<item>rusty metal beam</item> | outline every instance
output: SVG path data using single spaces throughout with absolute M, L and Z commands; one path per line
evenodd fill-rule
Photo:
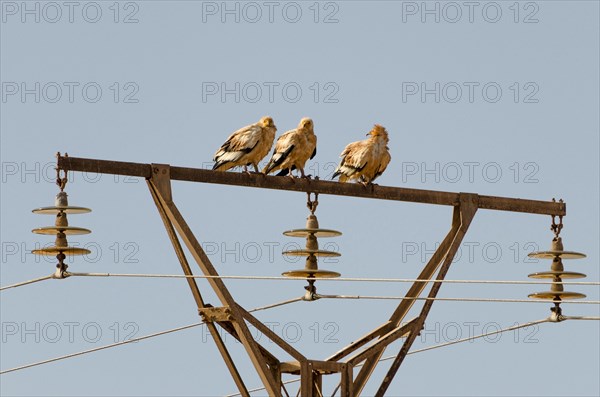
M 342 358 L 353 352 L 359 348 L 365 345 L 372 340 L 386 333 L 396 325 L 390 321 L 389 321 L 376 328 L 357 340 L 351 343 L 331 356 L 326 359 L 328 361 L 338 361 Z
M 340 397 L 352 397 L 355 395 L 353 391 L 353 366 L 351 365 L 344 364 L 342 368 L 341 377 L 341 392 Z
M 419 333 L 420 330 L 415 330 L 415 326 L 417 323 L 417 317 L 405 324 L 396 328 L 379 338 L 375 343 L 359 353 L 349 358 L 346 363 L 355 366 L 369 357 L 385 349 L 388 345 L 396 340 L 405 336 L 410 333 Z
M 294 348 L 278 335 L 242 307 L 238 305 L 237 307 L 244 319 L 254 326 L 257 330 L 263 334 L 298 361 L 305 361 L 307 358 Z
M 220 278 L 209 278 L 208 282 L 223 305 L 231 310 L 232 323 L 247 353 L 267 391 L 272 396 L 281 396 L 280 380 L 276 380 L 268 366 L 265 357 L 261 352 L 259 345 L 253 338 L 235 301 Z M 169 165 L 155 165 L 153 169 L 152 184 L 157 197 L 168 219 L 172 224 L 205 275 L 219 276 L 200 244 L 170 197 L 170 184 L 160 179 L 169 180 Z
M 335 373 L 342 372 L 344 367 L 348 364 L 342 363 L 329 361 L 309 360 L 303 360 L 311 363 L 313 369 L 316 373 L 325 374 L 330 374 Z M 297 375 L 301 373 L 302 361 L 293 361 L 291 362 L 282 362 L 280 365 L 281 372 L 289 374 Z
M 168 218 L 151 181 L 147 179 L 147 184 L 164 225 L 182 268 L 185 275 L 192 275 L 191 269 L 172 224 Z M 214 324 L 209 321 L 206 325 L 217 347 L 225 362 L 240 393 L 244 397 L 251 397 L 238 370 L 226 346 Z M 191 278 L 187 278 L 186 280 L 190 288 L 195 301 L 198 308 L 205 308 L 206 306 L 198 287 L 195 279 Z M 168 200 L 171 200 L 170 191 L 170 187 L 164 191 L 168 194 Z
M 295 179 L 259 174 L 253 174 L 230 172 L 220 172 L 194 168 L 190 168 L 171 166 L 170 171 L 172 180 L 176 180 L 216 184 L 220 184 L 293 191 L 367 198 L 455 206 L 459 204 L 459 193 L 383 186 L 376 185 L 368 187 L 358 184 L 306 179 Z M 153 172 L 151 164 L 112 161 L 58 156 L 58 168 L 67 171 L 77 171 L 151 178 Z M 551 215 L 566 215 L 566 204 L 561 202 L 554 202 L 487 196 L 479 196 L 479 209 L 485 209 Z
M 272 372 L 274 367 L 279 367 L 281 363 L 278 359 L 259 343 L 257 342 L 258 347 L 270 367 Z M 222 328 L 227 332 L 239 342 L 242 343 L 242 341 L 237 332 L 235 328 L 230 321 L 215 321 L 214 323 L 218 324 Z
M 451 243 L 456 236 L 460 223 L 460 212 L 459 207 L 455 207 L 453 212 L 452 225 L 450 230 L 419 275 L 418 280 L 431 280 L 436 270 L 441 266 L 441 262 L 447 253 Z M 354 389 L 359 395 L 362 391 L 384 352 L 383 349 L 367 359 L 358 373 L 354 382 Z M 398 306 L 390 318 L 389 323 L 393 327 L 397 326 L 405 317 L 416 301 L 415 299 L 403 299 Z M 426 286 L 428 282 L 415 282 L 409 289 L 405 296 L 409 298 L 419 297 Z
M 324 374 L 328 374 L 341 372 L 343 368 L 343 363 L 332 362 L 328 361 L 310 360 L 313 365 L 313 369 L 319 373 Z
M 312 397 L 317 393 L 314 393 L 314 384 L 315 374 L 314 374 L 311 361 L 304 361 L 300 363 L 301 371 L 301 378 L 300 393 L 301 397 Z
M 168 218 L 162 206 L 152 183 L 147 179 L 147 185 L 164 225 L 170 240 L 173 246 L 178 259 L 185 275 L 192 275 L 191 269 L 172 224 Z M 198 307 L 205 307 L 205 304 L 199 290 L 195 279 L 191 278 L 186 278 L 186 280 Z
M 322 380 L 322 375 L 324 374 L 342 372 L 343 364 L 325 361 L 307 360 L 296 364 L 300 367 L 301 383 L 299 392 L 301 397 L 323 397 Z
M 221 279 L 207 279 L 213 287 L 213 289 L 223 304 L 230 307 L 233 319 L 233 324 L 247 353 L 251 360 L 269 395 L 280 396 L 279 381 L 275 380 L 268 368 L 265 359 L 258 347 L 235 304 L 235 302 L 222 281 Z M 218 275 L 205 253 L 174 204 L 167 205 L 167 214 L 190 251 L 203 271 L 205 275 Z
M 433 304 L 436 296 L 448 271 L 471 222 L 477 210 L 477 198 L 474 194 L 461 196 L 460 213 L 460 227 L 450 247 L 433 285 L 428 295 L 429 300 L 425 301 L 415 325 L 418 329 L 422 328 Z M 418 335 L 418 332 L 412 332 L 408 337 L 402 346 L 399 353 L 394 360 L 379 388 L 374 397 L 383 397 L 413 343 Z
M 445 237 L 417 278 L 419 280 L 431 280 L 436 270 L 441 266 L 441 262 L 446 256 L 451 245 L 455 239 L 459 230 L 460 224 L 460 208 L 455 208 L 453 212 L 453 216 L 451 229 Z M 398 306 L 390 318 L 391 323 L 397 324 L 403 320 L 416 301 L 415 299 L 403 299 Z M 405 296 L 407 298 L 414 298 L 419 297 L 428 283 L 419 281 L 412 284 Z

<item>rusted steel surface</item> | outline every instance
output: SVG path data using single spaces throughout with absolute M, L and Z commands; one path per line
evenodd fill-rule
M 432 278 L 436 270 L 441 266 L 441 262 L 447 253 L 448 249 L 455 238 L 460 225 L 460 208 L 455 207 L 453 212 L 452 227 L 442 242 L 421 272 L 417 279 L 422 280 L 428 280 Z M 358 373 L 354 382 L 353 388 L 358 394 L 362 391 L 382 356 L 385 351 L 381 350 L 374 355 L 368 358 Z M 389 323 L 394 327 L 400 324 L 416 301 L 413 299 L 403 299 L 399 304 L 390 318 Z M 410 288 L 405 296 L 409 298 L 419 297 L 428 283 L 422 282 L 415 282 Z
M 211 286 L 224 307 L 228 307 L 231 313 L 231 322 L 260 378 L 270 396 L 281 396 L 280 380 L 276 380 L 267 365 L 266 358 L 261 352 L 259 344 L 255 341 L 244 320 L 238 306 L 221 279 L 217 278 L 209 278 L 208 282 Z M 173 226 L 205 275 L 219 276 L 205 252 L 176 206 L 169 198 L 170 191 L 167 187 L 168 183 L 154 183 L 156 179 L 169 177 L 167 173 L 160 172 L 160 167 L 153 169 L 153 174 L 157 175 L 151 180 L 151 186 L 166 216 Z
M 399 326 L 380 338 L 371 346 L 347 360 L 347 363 L 355 366 L 376 353 L 382 351 L 391 343 L 400 338 L 405 337 L 408 333 L 415 332 L 414 326 L 416 322 L 416 318 L 403 325 Z M 419 333 L 420 330 L 415 331 Z
M 261 322 L 253 316 L 242 307 L 239 304 L 237 307 L 241 313 L 244 319 L 248 321 L 251 324 L 260 332 L 297 360 L 300 361 L 306 360 L 305 356 L 295 349 L 281 337 L 278 335 L 267 326 Z
M 175 180 L 282 190 L 357 197 L 453 206 L 457 206 L 459 201 L 459 193 L 383 186 L 376 185 L 368 187 L 358 184 L 309 179 L 292 179 L 288 177 L 267 176 L 262 174 L 253 174 L 230 172 L 222 172 L 193 168 L 170 166 L 171 179 Z M 153 172 L 151 164 L 111 161 L 60 156 L 58 160 L 58 166 L 61 170 L 88 172 L 150 178 Z M 479 196 L 479 208 L 484 209 L 552 215 L 566 215 L 566 203 L 488 196 Z
M 326 359 L 328 361 L 338 361 L 370 342 L 372 340 L 379 337 L 395 327 L 395 324 L 389 321 L 376 328 L 357 340 L 352 342 L 351 344 L 345 347 Z
M 160 215 L 181 265 L 185 275 L 192 275 L 192 272 L 184 252 L 182 248 L 173 226 L 166 213 L 155 190 L 153 183 L 147 180 L 147 184 Z M 250 397 L 248 390 L 225 344 L 214 323 L 208 322 L 206 325 L 210 332 L 214 340 L 216 345 L 224 360 L 242 397 Z M 195 279 L 191 278 L 186 279 L 191 291 L 199 310 L 206 307 L 198 287 Z M 170 193 L 170 187 L 164 190 Z
M 461 197 L 460 214 L 460 225 L 456 235 L 450 246 L 444 259 L 444 263 L 441 267 L 428 295 L 429 300 L 425 302 L 417 319 L 416 328 L 421 330 L 424 325 L 426 319 L 442 284 L 441 282 L 445 277 L 451 265 L 455 255 L 470 225 L 477 210 L 477 195 L 465 195 Z M 415 331 L 408 336 L 394 360 L 374 397 L 384 397 L 387 390 L 417 336 Z
M 149 178 L 152 176 L 151 164 L 112 161 L 70 157 L 60 156 L 58 159 L 58 168 L 67 171 L 76 171 L 94 173 L 119 175 L 140 177 Z

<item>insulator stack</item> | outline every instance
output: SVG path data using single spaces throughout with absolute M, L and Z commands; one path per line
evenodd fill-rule
M 304 300 L 315 300 L 316 289 L 314 285 L 315 280 L 319 278 L 336 278 L 342 275 L 337 272 L 321 269 L 318 266 L 318 257 L 338 257 L 342 254 L 338 252 L 319 249 L 318 238 L 323 237 L 337 237 L 343 233 L 335 230 L 319 228 L 319 224 L 316 216 L 312 212 L 307 219 L 306 227 L 302 229 L 294 229 L 286 231 L 283 234 L 290 237 L 306 237 L 306 245 L 304 249 L 284 251 L 282 255 L 291 256 L 306 256 L 305 268 L 288 271 L 281 274 L 286 277 L 302 277 L 307 279 L 309 285 L 305 288 L 307 291 Z
M 55 256 L 58 261 L 54 278 L 64 278 L 68 276 L 66 272 L 67 266 L 64 262 L 66 255 L 83 255 L 91 253 L 88 249 L 71 246 L 69 246 L 67 239 L 67 235 L 80 235 L 92 233 L 89 229 L 82 228 L 69 225 L 67 214 L 79 214 L 91 212 L 89 208 L 69 206 L 66 192 L 62 191 L 56 195 L 54 206 L 38 208 L 31 211 L 36 214 L 41 214 L 56 215 L 54 226 L 48 226 L 37 228 L 32 230 L 33 233 L 47 235 L 55 235 L 55 240 L 54 245 L 38 249 L 32 251 L 34 255 Z
M 544 259 L 552 259 L 550 271 L 545 271 L 529 274 L 528 277 L 539 279 L 552 279 L 552 283 L 549 291 L 538 292 L 527 295 L 531 298 L 536 299 L 550 299 L 556 304 L 553 310 L 560 316 L 560 310 L 559 306 L 560 302 L 564 300 L 585 298 L 586 295 L 576 292 L 565 291 L 562 283 L 564 279 L 574 279 L 587 277 L 583 273 L 568 271 L 565 270 L 562 262 L 563 259 L 578 259 L 585 258 L 586 254 L 572 251 L 565 251 L 561 237 L 555 236 L 552 241 L 551 248 L 549 251 L 532 252 L 528 256 L 533 258 Z

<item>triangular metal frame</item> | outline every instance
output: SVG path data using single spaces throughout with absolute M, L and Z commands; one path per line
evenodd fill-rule
M 220 326 L 242 343 L 269 396 L 282 396 L 282 373 L 300 374 L 300 392 L 303 397 L 322 395 L 322 378 L 324 374 L 341 373 L 341 396 L 359 396 L 388 345 L 400 338 L 407 338 L 378 391 L 377 396 L 383 395 L 423 325 L 433 303 L 433 299 L 426 300 L 419 316 L 401 325 L 416 299 L 402 300 L 388 321 L 376 329 L 325 360 L 309 360 L 269 328 L 238 304 L 234 300 L 201 246 L 172 200 L 169 165 L 153 164 L 153 175 L 147 182 L 150 191 L 185 274 L 192 275 L 191 269 L 182 249 L 178 234 L 198 264 L 204 275 L 216 277 L 207 280 L 221 302 L 221 307 L 206 307 L 194 278 L 187 280 L 199 310 L 242 396 L 250 395 L 216 327 Z M 418 280 L 432 280 L 436 271 L 440 268 L 435 281 L 443 280 L 477 209 L 477 195 L 461 193 L 459 204 L 455 207 L 450 231 L 419 276 Z M 251 324 L 297 361 L 282 363 L 271 353 L 253 338 L 246 322 Z M 429 283 L 425 282 L 415 282 L 406 294 L 407 298 L 418 298 Z M 433 282 L 428 298 L 435 298 L 442 282 Z M 353 375 L 355 367 L 364 362 L 355 379 Z M 356 353 L 343 361 L 350 353 Z
M 76 171 L 144 177 L 185 275 L 193 274 L 182 247 L 180 238 L 197 263 L 208 282 L 223 306 L 214 307 L 205 303 L 194 278 L 186 278 L 200 314 L 204 320 L 242 396 L 250 396 L 249 392 L 218 330 L 217 325 L 240 341 L 247 353 L 269 396 L 282 396 L 282 391 L 287 395 L 281 379 L 282 373 L 299 374 L 301 378 L 300 392 L 303 397 L 323 395 L 321 388 L 323 375 L 337 373 L 341 375 L 341 396 L 360 396 L 386 348 L 401 337 L 406 339 L 378 389 L 376 396 L 383 396 L 423 326 L 453 259 L 477 210 L 485 209 L 559 216 L 566 216 L 566 204 L 560 200 L 551 202 L 479 195 L 470 193 L 458 193 L 380 186 L 365 187 L 358 184 L 347 184 L 317 180 L 284 178 L 255 174 L 220 172 L 158 164 L 145 164 L 59 156 L 57 170 Z M 451 229 L 420 274 L 417 281 L 413 284 L 388 321 L 323 361 L 308 359 L 237 303 L 229 292 L 173 201 L 171 190 L 171 180 L 180 180 L 263 188 L 443 205 L 454 206 Z M 295 360 L 291 362 L 280 362 L 278 358 L 255 340 L 249 330 L 248 323 L 255 327 Z M 415 302 L 415 298 L 420 297 L 429 283 L 431 288 L 418 316 L 402 323 Z M 362 367 L 355 377 L 354 369 L 362 363 Z

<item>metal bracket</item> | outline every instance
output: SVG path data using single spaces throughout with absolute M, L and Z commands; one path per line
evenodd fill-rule
M 166 164 L 159 164 L 151 163 L 152 170 L 152 174 L 151 179 L 154 184 L 160 192 L 163 199 L 168 203 L 172 203 L 171 179 L 170 172 L 170 165 Z
M 274 358 L 270 353 L 264 354 L 262 346 L 257 343 L 250 332 L 242 316 L 241 311 L 237 306 L 233 307 L 235 302 L 222 280 L 217 277 L 207 279 L 210 285 L 223 305 L 227 307 L 228 313 L 219 313 L 219 309 L 206 311 L 209 320 L 207 324 L 242 395 L 248 397 L 249 394 L 223 342 L 214 328 L 214 323 L 223 324 L 231 324 L 250 358 L 269 395 L 276 396 L 281 396 L 281 382 L 274 377 L 274 373 L 269 366 L 269 359 Z M 172 200 L 170 183 L 172 170 L 169 165 L 153 164 L 151 174 L 148 183 L 160 213 L 164 218 L 167 229 L 175 238 L 175 232 L 180 236 L 204 274 L 210 276 L 218 276 L 217 272 L 181 214 Z M 192 274 L 186 261 L 180 260 L 186 274 Z M 176 252 L 181 253 L 179 244 L 177 241 L 174 245 Z M 203 304 L 199 299 L 196 306 L 202 308 Z M 192 292 L 196 295 L 193 286 Z
M 225 322 L 225 321 L 229 322 L 233 320 L 232 313 L 228 307 L 206 307 L 202 308 L 199 308 L 198 311 L 204 322 Z

